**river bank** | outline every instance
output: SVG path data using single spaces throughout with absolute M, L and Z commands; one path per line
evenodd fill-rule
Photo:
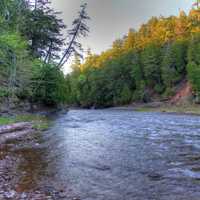
M 2 129 L 9 129 L 0 135 L 0 160 L 1 164 L 0 167 L 0 199 L 17 199 L 15 200 L 21 199 L 31 199 L 44 198 L 43 192 L 38 191 L 31 194 L 32 192 L 27 193 L 22 191 L 19 186 L 20 181 L 20 177 L 23 177 L 23 174 L 18 174 L 17 170 L 21 163 L 23 159 L 20 155 L 11 154 L 21 147 L 24 145 L 23 138 L 26 141 L 30 140 L 29 144 L 33 146 L 38 144 L 32 141 L 32 135 L 37 132 L 41 132 L 48 128 L 49 124 L 48 120 L 43 116 L 39 115 L 27 114 L 21 115 L 15 115 L 0 117 L 0 125 Z M 19 125 L 23 122 L 29 123 L 30 127 L 24 127 L 23 131 L 12 130 L 8 126 L 12 127 L 14 123 L 15 124 Z
M 43 155 L 40 151 L 41 145 L 33 135 L 27 135 L 22 138 L 15 140 L 9 140 L 4 144 L 0 144 L 0 163 L 1 161 L 0 170 L 0 200 L 7 200 L 5 199 L 14 200 L 57 200 L 66 199 L 68 194 L 65 188 L 61 185 L 55 183 L 48 179 L 44 180 L 40 180 L 41 172 L 44 168 L 44 164 L 42 160 Z M 36 183 L 41 182 L 38 186 Z
M 0 200 L 10 199 L 15 200 L 37 200 L 35 199 L 52 200 L 56 199 L 59 200 L 65 198 L 67 195 L 64 189 L 60 186 L 54 187 L 41 184 L 41 187 L 34 187 L 34 182 L 39 180 L 35 180 L 37 177 L 37 170 L 39 169 L 34 168 L 33 163 L 38 163 L 38 168 L 40 168 L 42 164 L 40 160 L 40 152 L 37 152 L 41 145 L 38 140 L 42 135 L 51 125 L 51 121 L 50 117 L 46 117 L 52 112 L 43 112 L 32 114 L 28 113 L 20 115 L 13 115 L 2 117 L 0 117 L 0 126 L 2 130 L 6 129 L 5 134 L 3 130 L 1 135 L 0 133 L 0 196 Z M 17 127 L 15 132 L 15 128 L 11 127 Z M 25 123 L 28 126 L 24 126 Z
M 177 105 L 166 102 L 154 102 L 150 103 L 134 103 L 126 106 L 122 106 L 110 108 L 110 109 L 121 110 L 130 110 L 140 112 L 156 112 L 163 113 L 176 114 L 198 115 L 200 115 L 200 105 L 198 104 L 189 104 L 189 103 Z

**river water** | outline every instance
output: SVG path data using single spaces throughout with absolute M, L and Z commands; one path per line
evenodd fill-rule
M 82 200 L 200 200 L 200 117 L 196 116 L 163 114 L 159 113 L 146 113 L 123 110 L 115 110 L 71 110 L 67 114 L 58 116 L 54 121 L 52 127 L 42 135 L 38 135 L 35 139 L 34 147 L 22 147 L 18 149 L 18 153 L 24 157 L 24 163 L 21 163 L 18 170 L 25 171 L 26 176 L 22 177 L 20 184 L 26 189 L 46 184 L 50 187 L 61 185 L 78 198 Z

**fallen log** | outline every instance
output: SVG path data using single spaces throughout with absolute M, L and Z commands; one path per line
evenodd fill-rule
M 33 129 L 25 129 L 27 130 L 18 131 L 4 134 L 0 135 L 0 144 L 2 144 L 8 141 L 12 140 L 19 139 L 27 135 L 29 135 L 35 133 L 35 130 Z
M 22 123 L 17 123 L 9 125 L 1 126 L 0 127 L 0 135 L 3 134 L 15 132 L 22 131 L 28 129 L 32 129 L 32 125 L 33 127 L 32 123 L 26 122 L 20 122 Z

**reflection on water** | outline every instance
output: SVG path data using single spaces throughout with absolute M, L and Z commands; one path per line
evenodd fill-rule
M 35 186 L 37 186 L 37 182 L 39 182 L 41 177 L 45 175 L 47 168 L 47 164 L 42 156 L 41 152 L 36 149 L 26 148 L 27 149 L 22 149 L 15 152 L 18 154 L 20 154 L 23 159 L 23 163 L 22 161 L 19 166 L 19 170 L 23 172 L 19 180 L 18 185 L 18 193 L 19 191 L 19 190 L 24 191 L 31 190 L 29 189 L 34 189 Z
M 28 143 L 12 153 L 19 154 L 22 158 L 19 168 L 19 174 L 22 174 L 19 184 L 20 190 L 27 190 L 34 187 L 38 187 L 41 184 L 60 184 L 72 191 L 83 200 L 147 200 L 153 200 L 157 199 L 166 200 L 199 200 L 200 192 L 200 117 L 194 116 L 183 116 L 153 113 L 139 113 L 130 111 L 116 110 L 98 110 L 94 111 L 86 110 L 72 110 L 68 114 L 60 116 L 55 122 L 53 127 L 47 132 L 42 135 L 35 135 L 34 144 Z

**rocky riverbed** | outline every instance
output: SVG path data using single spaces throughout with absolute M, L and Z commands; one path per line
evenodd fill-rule
M 41 134 L 31 129 L 29 134 L 20 134 L 23 132 L 15 132 L 3 134 L 0 135 L 0 192 L 0 200 L 46 200 L 77 199 L 69 195 L 69 191 L 66 190 L 63 186 L 56 183 L 51 180 L 40 180 L 40 171 L 44 164 L 40 160 L 40 145 L 37 141 Z

